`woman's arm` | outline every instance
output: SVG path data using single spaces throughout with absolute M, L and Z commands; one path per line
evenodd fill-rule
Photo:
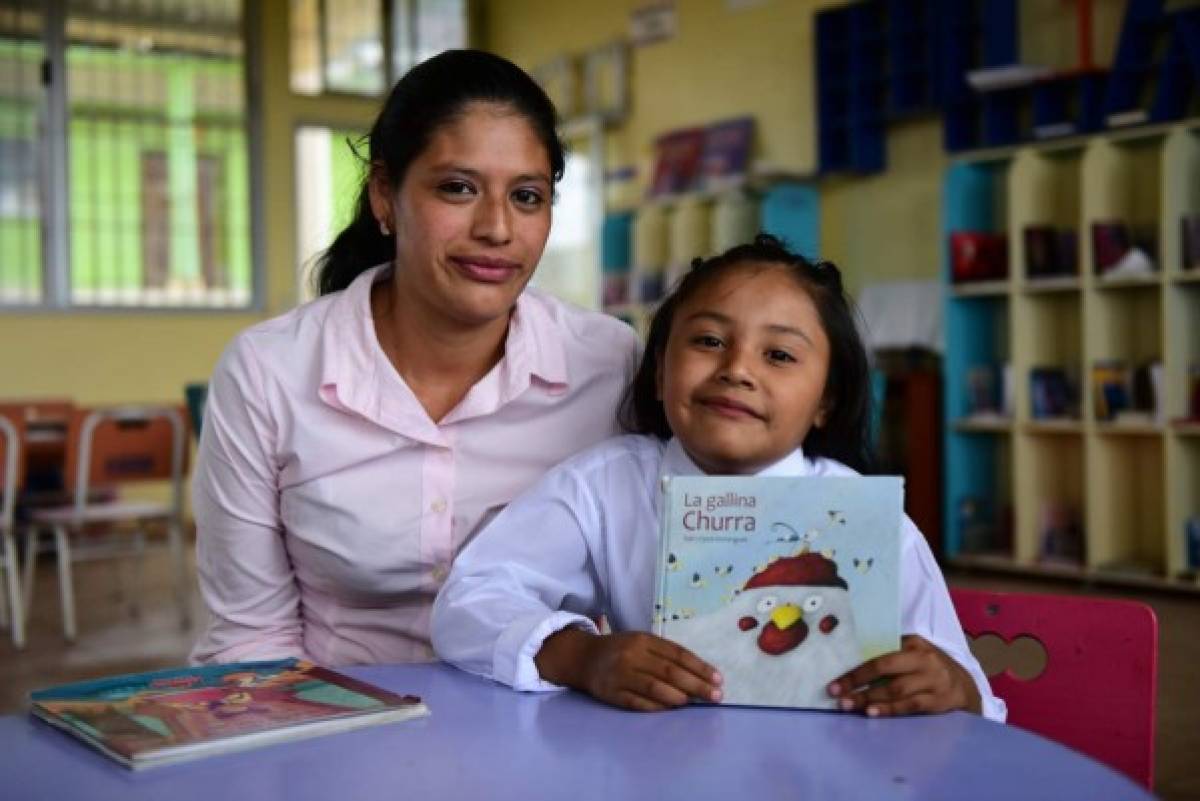
M 284 542 L 278 502 L 278 469 L 275 459 L 275 428 L 263 388 L 264 366 L 245 335 L 236 339 L 217 366 L 210 384 L 193 483 L 193 506 L 197 527 L 197 564 L 201 591 L 209 613 L 209 623 L 192 650 L 193 662 L 224 662 L 304 656 L 302 622 L 299 610 L 299 592 Z

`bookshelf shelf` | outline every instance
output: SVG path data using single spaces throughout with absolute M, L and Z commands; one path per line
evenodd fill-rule
M 1025 422 L 1022 426 L 1023 433 L 1031 434 L 1058 435 L 1078 435 L 1084 433 L 1084 424 L 1082 420 L 1070 418 L 1058 418 L 1054 419 L 1035 419 Z
M 1152 423 L 1113 421 L 1115 422 L 1097 422 L 1096 427 L 1096 432 L 1101 435 L 1110 436 L 1160 436 L 1166 432 L 1164 425 Z
M 949 247 L 944 258 L 946 339 L 944 407 L 946 556 L 953 565 L 1100 583 L 1200 591 L 1196 570 L 1187 563 L 1186 521 L 1200 515 L 1200 421 L 1161 423 L 1146 419 L 1103 419 L 1110 399 L 1097 393 L 1109 380 L 1094 368 L 1141 369 L 1161 418 L 1178 422 L 1189 414 L 1189 372 L 1200 365 L 1200 271 L 1184 270 L 1180 220 L 1200 213 L 1200 123 L 1196 119 L 974 153 L 950 163 L 943 183 L 943 233 L 973 230 L 1008 234 L 1010 279 L 973 287 L 950 284 Z M 1148 245 L 1155 273 L 1104 278 L 1096 274 L 1093 232 L 1113 225 L 1127 227 L 1135 243 Z M 970 381 L 980 365 L 1005 365 L 1012 418 L 973 416 Z M 1068 256 L 1030 276 L 1028 258 L 1045 256 L 1030 245 L 1030 228 L 1076 234 L 1078 260 L 1072 275 Z M 963 507 L 1005 510 L 990 542 L 962 511 Z M 1069 386 L 1065 417 L 1042 417 L 1065 408 L 1059 391 L 1047 405 L 1046 375 Z
M 1049 293 L 1060 293 L 1075 292 L 1081 290 L 1083 285 L 1081 279 L 1077 276 L 1063 276 L 1059 277 L 1035 278 L 1026 279 L 1020 289 L 1026 294 Z
M 1156 273 L 1151 275 L 1130 277 L 1112 278 L 1099 278 L 1096 282 L 1096 287 L 1101 290 L 1113 291 L 1144 288 L 1149 287 L 1158 287 L 1162 282 L 1161 274 Z
M 1010 417 L 999 415 L 976 414 L 967 416 L 954 421 L 953 426 L 955 431 L 966 433 L 1010 433 L 1013 429 L 1013 423 Z
M 957 297 L 977 297 L 1006 296 L 1010 291 L 1010 283 L 1006 280 L 982 281 L 971 283 L 959 283 L 951 285 L 951 293 Z

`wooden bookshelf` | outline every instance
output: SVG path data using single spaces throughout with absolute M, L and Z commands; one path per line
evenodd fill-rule
M 951 564 L 1106 583 L 1200 590 L 1200 583 L 1187 568 L 1184 528 L 1187 518 L 1200 515 L 1200 423 L 1097 419 L 1092 371 L 1095 363 L 1162 364 L 1163 416 L 1170 421 L 1187 416 L 1188 367 L 1200 362 L 1200 273 L 1183 271 L 1179 225 L 1185 215 L 1200 213 L 1200 126 L 1195 120 L 1145 130 L 1102 133 L 1053 146 L 1038 143 L 951 162 L 944 184 L 944 236 L 956 231 L 1008 232 L 1011 275 L 977 296 L 951 284 L 946 294 L 945 427 L 946 478 L 944 504 L 946 552 Z M 1156 273 L 1103 280 L 1093 272 L 1092 223 L 1120 222 L 1157 238 Z M 1029 278 L 1022 234 L 1028 225 L 1077 231 L 1079 260 L 1076 275 Z M 974 367 L 1006 363 L 1011 377 L 1011 418 L 1001 422 L 974 419 L 968 404 L 967 375 Z M 964 542 L 960 511 L 968 501 L 1011 511 L 1011 546 L 1002 553 L 973 553 Z M 1034 367 L 1061 368 L 1078 386 L 1078 409 L 1067 419 L 1034 419 L 1030 375 Z M 1043 524 L 1048 511 L 1071 510 L 1083 533 L 1082 561 L 1076 566 L 1043 563 Z

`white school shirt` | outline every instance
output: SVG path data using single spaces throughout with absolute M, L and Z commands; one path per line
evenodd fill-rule
M 429 641 L 430 606 L 457 552 L 505 505 L 559 461 L 616 434 L 616 407 L 637 360 L 638 344 L 634 331 L 613 317 L 577 308 L 531 288 L 521 293 L 510 320 L 503 357 L 442 420 L 433 421 L 383 352 L 375 334 L 370 307 L 371 285 L 390 276 L 388 264 L 364 272 L 349 286 L 240 333 L 221 359 L 211 380 L 193 485 L 200 587 L 210 617 L 191 653 L 197 663 L 304 657 L 325 665 L 427 661 L 434 657 Z
M 657 558 L 661 475 L 702 475 L 675 439 L 665 443 L 647 436 L 622 436 L 607 441 L 557 466 L 525 494 L 514 500 L 460 555 L 434 605 L 431 630 L 434 649 L 441 658 L 465 670 L 525 690 L 561 689 L 541 678 L 533 661 L 546 637 L 570 625 L 595 632 L 594 617 L 606 615 L 614 631 L 650 631 Z M 969 649 L 942 577 L 924 537 L 906 515 L 901 531 L 901 632 L 923 636 L 969 671 L 981 694 L 983 715 L 999 722 L 1006 718 L 1006 705 L 992 694 L 986 678 Z M 828 458 L 807 459 L 799 449 L 757 474 L 763 476 L 855 476 L 853 469 Z

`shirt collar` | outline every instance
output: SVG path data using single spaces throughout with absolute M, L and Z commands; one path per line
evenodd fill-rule
M 666 445 L 662 463 L 662 471 L 663 475 L 682 476 L 704 475 L 704 471 L 698 467 L 685 450 L 677 438 L 672 438 Z M 811 475 L 811 468 L 801 448 L 798 447 L 778 461 L 753 474 L 757 476 L 783 476 L 790 477 Z
M 413 393 L 394 369 L 375 336 L 370 303 L 371 288 L 377 281 L 390 279 L 390 262 L 365 270 L 344 290 L 331 300 L 321 333 L 321 366 L 318 392 L 323 401 L 336 408 L 357 413 L 405 435 L 433 444 L 444 444 L 438 425 L 429 419 Z M 449 423 L 493 412 L 526 391 L 537 379 L 551 395 L 567 391 L 569 379 L 563 336 L 551 314 L 549 299 L 535 290 L 528 289 L 519 296 L 506 335 L 505 354 L 499 363 L 471 389 L 461 403 L 443 421 Z

